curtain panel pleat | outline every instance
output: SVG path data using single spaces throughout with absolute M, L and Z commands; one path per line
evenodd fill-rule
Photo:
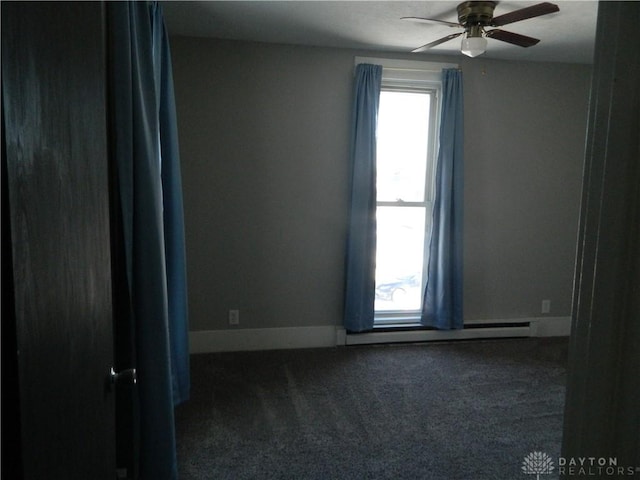
M 442 109 L 439 139 L 439 148 L 435 181 L 436 189 L 432 220 L 432 233 L 429 251 L 428 276 L 425 290 L 421 323 L 425 326 L 448 330 L 463 328 L 463 144 L 463 85 L 462 72 L 456 69 L 444 69 L 443 73 L 442 96 Z
M 186 279 L 183 212 L 175 110 L 168 43 L 160 6 L 154 2 L 108 2 L 109 16 L 110 86 L 114 150 L 117 175 L 127 276 L 132 305 L 138 401 L 139 474 L 141 479 L 177 479 L 174 417 L 173 406 L 189 397 L 189 364 L 187 337 Z
M 359 64 L 356 68 L 355 79 L 350 159 L 352 168 L 350 218 L 347 243 L 344 326 L 349 332 L 360 332 L 372 329 L 374 320 L 375 281 L 376 227 L 376 130 L 382 74 L 382 65 Z
M 166 268 L 168 313 L 170 340 L 173 395 L 174 406 L 189 399 L 190 388 L 188 329 L 188 317 L 186 257 L 184 214 L 176 111 L 171 58 L 168 35 L 164 23 L 160 6 L 155 2 L 153 6 L 154 44 L 157 52 L 155 64 L 159 67 L 156 71 L 156 80 L 159 86 L 158 93 L 160 145 L 161 155 L 161 176 Z

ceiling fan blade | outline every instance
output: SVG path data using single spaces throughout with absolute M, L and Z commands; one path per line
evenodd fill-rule
M 484 36 L 491 38 L 516 45 L 523 47 L 529 47 L 537 44 L 541 40 L 534 38 L 502 30 L 494 29 L 495 30 L 486 31 Z
M 413 53 L 418 53 L 429 49 L 435 46 L 439 45 L 462 35 L 465 32 L 461 32 L 452 34 L 437 40 L 424 45 L 411 51 Z
M 490 24 L 492 26 L 501 26 L 519 21 L 544 15 L 560 11 L 559 10 L 559 6 L 551 3 L 546 2 L 521 9 L 493 18 Z
M 414 22 L 423 23 L 437 23 L 446 25 L 452 27 L 461 27 L 460 24 L 442 20 L 438 19 L 425 18 L 419 17 L 401 17 L 401 20 L 405 20 Z

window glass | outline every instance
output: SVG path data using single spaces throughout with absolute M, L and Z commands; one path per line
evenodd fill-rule
M 429 130 L 430 94 L 389 91 L 381 91 L 377 133 L 377 201 L 424 202 Z
M 408 207 L 378 206 L 377 211 L 376 289 L 375 294 L 375 311 L 414 311 L 421 310 L 423 273 L 423 258 L 425 234 L 425 207 Z

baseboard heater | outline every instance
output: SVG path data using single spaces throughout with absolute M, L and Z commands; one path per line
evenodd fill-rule
M 519 338 L 532 336 L 531 322 L 527 321 L 520 322 L 507 322 L 475 323 L 465 324 L 463 329 L 457 330 L 440 330 L 426 329 L 413 326 L 381 327 L 375 328 L 372 332 L 353 334 L 346 333 L 345 345 L 360 345 L 384 343 L 406 343 L 481 339 L 504 338 Z

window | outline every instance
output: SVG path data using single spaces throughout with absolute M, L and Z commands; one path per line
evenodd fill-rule
M 366 59 L 367 63 L 375 63 L 383 65 L 383 73 L 377 131 L 377 246 L 376 257 L 375 326 L 416 324 L 421 314 L 428 262 L 437 146 L 441 69 L 454 66 L 421 62 Z

